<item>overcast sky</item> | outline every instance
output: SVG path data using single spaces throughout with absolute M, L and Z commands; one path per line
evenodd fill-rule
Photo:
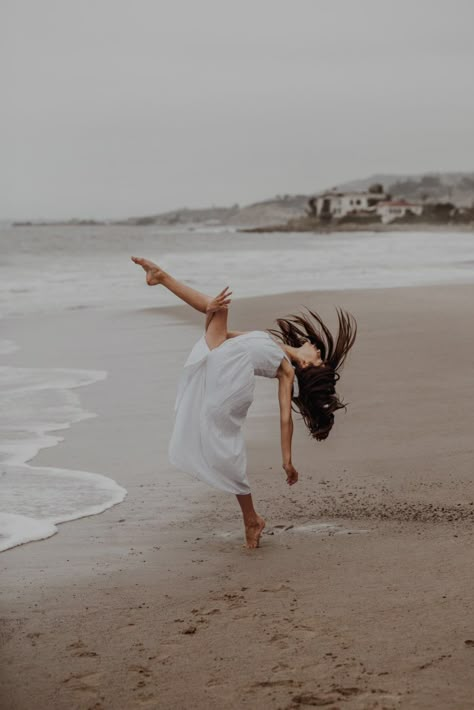
M 2 104 L 0 115 L 0 218 L 115 217 L 154 213 L 181 206 L 241 204 L 283 193 L 307 193 L 375 172 L 474 171 L 474 1 L 468 0 L 0 0 L 0 72 Z

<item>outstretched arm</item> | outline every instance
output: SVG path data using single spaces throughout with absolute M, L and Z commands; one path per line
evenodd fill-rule
M 281 447 L 283 463 L 283 467 L 287 475 L 287 482 L 290 486 L 298 481 L 298 473 L 292 463 L 292 446 L 293 424 L 291 408 L 291 399 L 294 376 L 294 372 L 292 367 L 288 361 L 284 358 L 277 373 L 277 377 L 279 381 L 279 388 L 278 392 L 280 412 L 280 423 Z

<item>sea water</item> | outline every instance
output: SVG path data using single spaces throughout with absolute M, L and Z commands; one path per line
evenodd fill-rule
M 67 309 L 73 318 L 76 309 L 131 309 L 166 306 L 177 300 L 163 289 L 144 289 L 142 272 L 129 258 L 134 255 L 149 257 L 192 286 L 213 293 L 229 284 L 236 298 L 303 290 L 338 290 L 474 282 L 474 234 L 467 232 L 432 232 L 305 234 L 244 234 L 230 228 L 176 228 L 100 226 L 94 227 L 15 227 L 0 224 L 0 317 L 21 318 L 34 313 L 36 317 Z M 15 342 L 0 341 L 0 550 L 55 534 L 58 523 L 100 512 L 123 500 L 127 492 L 108 477 L 89 472 L 34 466 L 34 457 L 41 448 L 55 445 L 63 438 L 59 433 L 82 419 L 93 415 L 82 410 L 78 389 L 103 379 L 107 373 L 86 370 L 47 368 L 19 368 L 15 366 Z
M 230 285 L 236 298 L 304 290 L 332 290 L 378 288 L 472 282 L 474 278 L 474 234 L 470 232 L 335 233 L 331 234 L 289 233 L 251 234 L 238 232 L 234 229 L 206 229 L 102 226 L 92 227 L 12 227 L 0 225 L 0 313 L 14 316 L 29 313 L 46 313 L 57 309 L 100 308 L 130 308 L 167 305 L 177 302 L 174 297 L 163 289 L 144 289 L 137 266 L 130 261 L 130 255 L 144 256 L 155 260 L 181 280 L 208 292 Z
M 108 477 L 88 472 L 35 466 L 31 462 L 40 449 L 56 445 L 63 438 L 58 433 L 76 422 L 94 415 L 83 410 L 75 389 L 104 379 L 106 372 L 51 368 L 20 368 L 12 366 L 0 366 L 0 397 L 2 405 L 0 412 L 0 551 L 28 541 L 46 538 L 54 534 L 59 523 L 101 512 L 124 499 L 126 491 Z M 0 341 L 0 353 L 14 353 L 14 344 L 10 341 Z

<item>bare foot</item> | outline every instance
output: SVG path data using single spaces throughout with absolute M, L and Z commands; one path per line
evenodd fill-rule
M 259 543 L 262 532 L 265 527 L 265 520 L 258 515 L 255 523 L 247 525 L 245 525 L 246 547 L 250 549 L 254 549 L 259 547 Z
M 146 273 L 146 283 L 150 286 L 157 285 L 162 283 L 165 273 L 158 265 L 151 261 L 146 259 L 132 256 L 131 258 L 133 262 L 142 267 Z

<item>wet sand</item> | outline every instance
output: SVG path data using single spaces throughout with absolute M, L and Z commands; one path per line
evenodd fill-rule
M 166 455 L 176 381 L 189 348 L 200 333 L 200 319 L 183 308 L 121 312 L 72 311 L 62 315 L 4 322 L 4 334 L 23 348 L 8 360 L 20 366 L 58 366 L 109 370 L 108 379 L 79 391 L 82 404 L 99 417 L 74 424 L 58 447 L 41 451 L 34 462 L 108 474 L 129 490 L 127 500 L 104 514 L 65 524 L 53 538 L 15 548 L 1 555 L 1 707 L 14 710 L 80 708 L 100 710 L 131 708 L 291 708 L 322 707 L 346 709 L 394 708 L 455 710 L 473 707 L 474 604 L 472 599 L 474 496 L 472 423 L 474 419 L 472 307 L 474 287 L 458 286 L 285 295 L 234 301 L 230 326 L 236 329 L 262 328 L 305 303 L 318 309 L 331 321 L 334 303 L 353 311 L 359 322 L 359 336 L 338 388 L 350 405 L 346 414 L 341 413 L 327 442 L 313 443 L 298 420 L 295 427 L 294 460 L 302 480 L 290 490 L 281 471 L 274 381 L 259 381 L 258 397 L 248 422 L 249 475 L 259 511 L 267 518 L 267 530 L 257 551 L 244 550 L 236 500 L 170 468 Z

